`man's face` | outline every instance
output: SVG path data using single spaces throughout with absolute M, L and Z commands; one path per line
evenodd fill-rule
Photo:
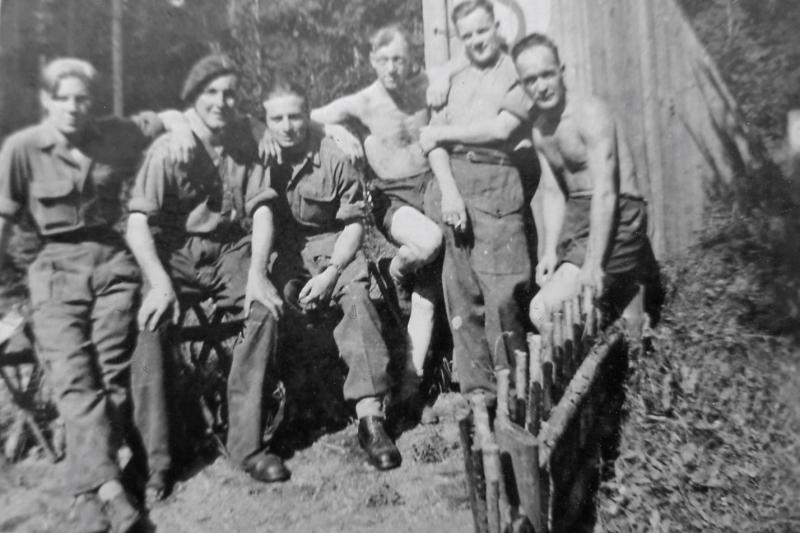
M 493 16 L 483 8 L 478 8 L 456 21 L 456 28 L 458 36 L 464 45 L 467 56 L 472 63 L 480 67 L 491 65 L 497 58 L 500 52 L 500 38 L 498 32 L 498 25 Z
M 56 85 L 54 92 L 51 94 L 45 91 L 42 92 L 42 103 L 47 113 L 47 120 L 59 131 L 65 135 L 72 135 L 81 131 L 88 121 L 91 104 L 90 92 L 86 82 L 79 77 L 69 76 L 61 79 Z
M 559 64 L 552 50 L 546 46 L 538 45 L 524 50 L 515 60 L 518 76 L 524 89 L 537 109 L 542 110 L 550 110 L 560 105 L 564 101 L 565 87 L 563 81 L 563 66 Z
M 376 73 L 378 79 L 387 90 L 392 91 L 401 88 L 408 76 L 410 69 L 410 53 L 408 44 L 403 37 L 396 35 L 391 42 L 379 48 L 370 54 L 371 63 Z
M 195 100 L 194 109 L 198 115 L 210 130 L 217 131 L 225 127 L 234 118 L 238 83 L 236 75 L 228 74 L 213 79 L 207 83 Z
M 285 149 L 292 149 L 303 145 L 307 139 L 309 123 L 309 118 L 304 98 L 293 94 L 281 94 L 268 99 L 263 103 L 266 113 L 266 125 L 280 146 Z

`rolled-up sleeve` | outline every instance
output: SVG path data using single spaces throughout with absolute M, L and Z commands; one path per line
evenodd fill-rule
M 167 152 L 165 137 L 161 137 L 148 151 L 136 177 L 128 209 L 132 212 L 139 212 L 149 215 L 154 214 L 161 210 L 164 202 L 165 194 L 170 181 L 174 180 L 174 165 Z
M 519 83 L 516 83 L 509 88 L 502 101 L 500 108 L 512 114 L 521 120 L 526 121 L 530 119 L 530 113 L 532 106 L 532 102 Z
M 245 209 L 248 216 L 252 216 L 256 209 L 262 205 L 265 205 L 278 197 L 277 191 L 271 187 L 270 169 L 261 164 L 256 164 L 250 174 L 248 178 L 245 194 Z
M 339 206 L 336 215 L 336 219 L 347 224 L 361 221 L 365 213 L 365 206 L 361 172 L 353 165 L 349 161 L 346 157 L 342 156 L 333 162 L 333 175 L 337 190 L 337 194 L 339 198 Z
M 24 205 L 26 196 L 26 185 L 29 180 L 26 177 L 23 151 L 8 139 L 0 150 L 0 216 L 14 219 L 18 216 Z

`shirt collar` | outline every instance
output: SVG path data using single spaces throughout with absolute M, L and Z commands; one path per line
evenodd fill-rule
M 37 144 L 41 149 L 46 150 L 58 146 L 67 148 L 71 146 L 64 134 L 54 127 L 49 121 L 45 120 L 40 125 L 37 134 Z M 76 146 L 80 147 L 85 145 L 90 142 L 100 138 L 101 134 L 95 122 L 91 119 L 85 126 L 80 139 Z

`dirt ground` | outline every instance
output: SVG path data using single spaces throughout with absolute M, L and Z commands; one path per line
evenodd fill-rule
M 404 460 L 401 468 L 388 472 L 378 472 L 367 465 L 357 442 L 355 424 L 321 437 L 308 448 L 297 451 L 288 463 L 293 477 L 286 483 L 274 485 L 258 484 L 220 458 L 178 483 L 168 500 L 150 510 L 148 531 L 170 533 L 221 532 L 372 532 L 377 533 L 470 531 L 472 527 L 456 424 L 457 394 L 439 396 L 434 408 L 441 418 L 439 425 L 417 427 L 401 435 L 398 442 Z M 71 501 L 63 489 L 64 463 L 52 464 L 45 458 L 33 456 L 14 464 L 4 464 L 0 470 L 0 532 L 62 533 Z

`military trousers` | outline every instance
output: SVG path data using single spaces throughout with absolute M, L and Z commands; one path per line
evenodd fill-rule
M 340 356 L 348 367 L 347 375 L 343 387 L 343 395 L 346 400 L 356 401 L 371 397 L 382 397 L 389 391 L 391 384 L 388 372 L 390 354 L 382 334 L 380 317 L 369 297 L 369 280 L 366 262 L 360 251 L 354 260 L 344 268 L 335 285 L 330 303 L 341 310 L 341 317 L 332 332 Z M 310 236 L 300 236 L 295 239 L 287 239 L 291 244 L 279 249 L 271 270 L 271 275 L 279 291 L 285 292 L 286 284 L 295 279 L 307 280 L 328 268 L 330 256 L 339 233 L 324 233 Z M 286 319 L 284 328 L 293 328 L 292 320 Z
M 269 362 L 274 354 L 277 336 L 277 320 L 257 301 L 252 306 L 241 333 L 235 341 L 227 385 L 228 431 L 226 447 L 233 462 L 240 465 L 264 450 L 263 433 L 268 407 L 265 396 Z M 171 429 L 180 413 L 176 413 L 172 387 L 175 381 L 177 340 L 175 328 L 163 324 L 155 331 L 140 331 L 133 358 L 131 384 L 134 407 L 134 419 L 147 455 L 147 468 L 151 474 L 158 471 L 168 471 L 173 465 L 173 451 L 177 444 L 171 441 Z M 233 320 L 244 316 L 243 306 L 250 261 L 250 236 L 231 242 L 219 242 L 199 236 L 190 236 L 182 247 L 168 252 L 160 252 L 162 262 L 170 276 L 182 308 L 211 297 L 217 309 L 227 310 Z M 150 290 L 146 279 L 143 291 Z
M 426 197 L 426 211 L 441 224 L 445 238 L 445 249 L 442 277 L 445 306 L 453 337 L 453 356 L 462 393 L 466 394 L 478 390 L 494 393 L 496 389 L 494 373 L 498 368 L 513 368 L 515 350 L 527 350 L 523 315 L 521 311 L 520 302 L 528 290 L 531 277 L 531 264 L 526 226 L 526 196 L 518 170 L 514 166 L 471 162 L 464 158 L 453 156 L 451 166 L 457 186 L 466 206 L 468 225 L 466 231 L 457 231 L 441 222 L 441 190 L 435 180 Z
M 47 242 L 29 268 L 28 274 L 32 307 L 32 325 L 37 355 L 45 368 L 66 431 L 68 484 L 74 495 L 94 490 L 106 482 L 118 478 L 117 451 L 127 428 L 129 371 L 131 349 L 135 336 L 135 317 L 140 281 L 140 272 L 132 256 L 118 236 L 95 241 L 67 242 Z

